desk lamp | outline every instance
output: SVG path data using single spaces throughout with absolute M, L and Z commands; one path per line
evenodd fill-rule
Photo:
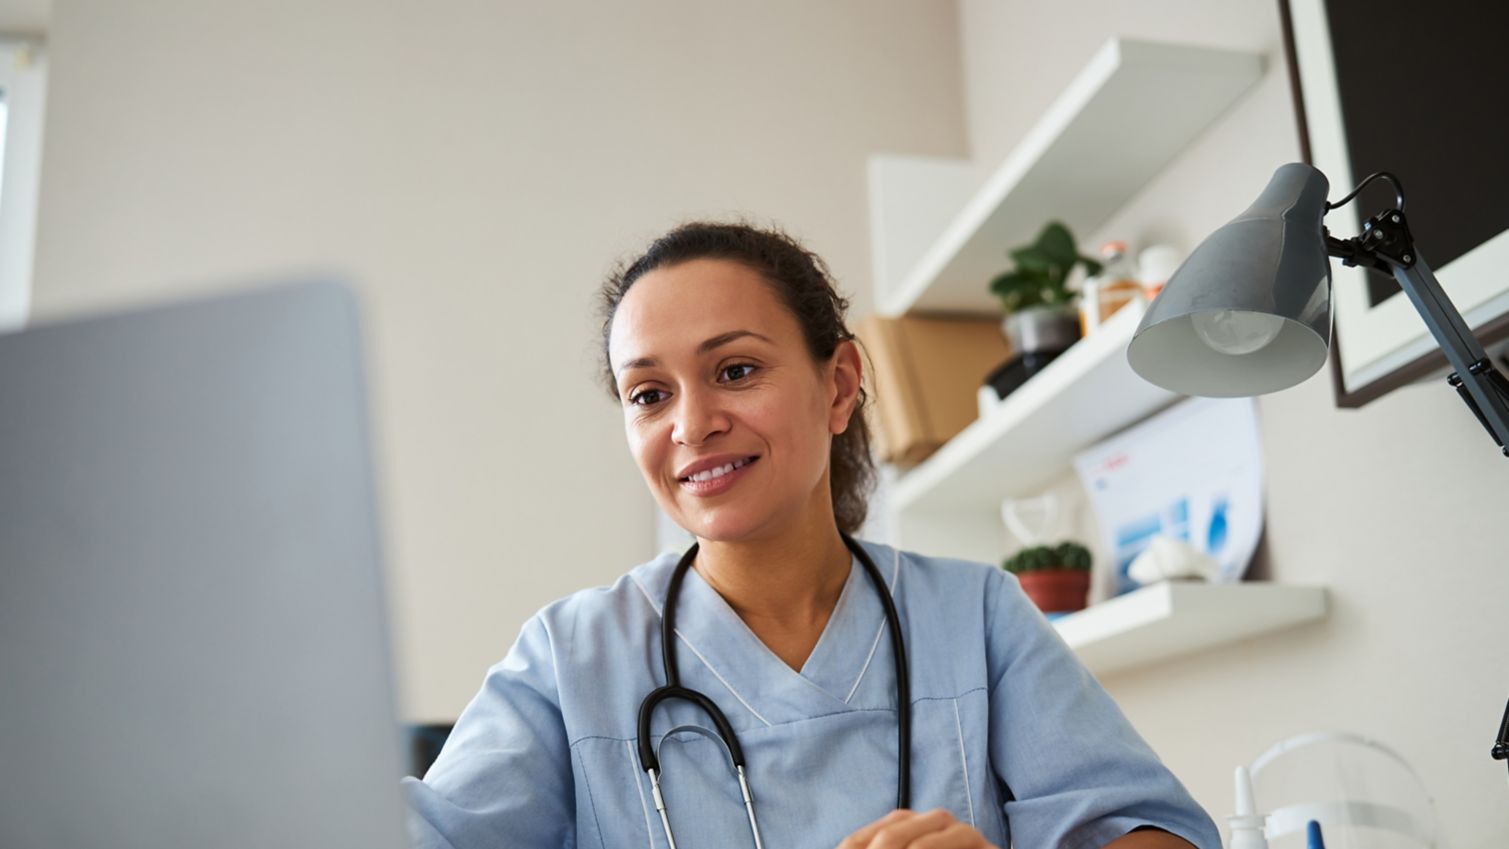
M 1319 170 L 1299 162 L 1280 166 L 1254 205 L 1204 240 L 1174 274 L 1144 316 L 1126 352 L 1131 369 L 1149 382 L 1182 394 L 1215 397 L 1242 397 L 1268 393 L 1296 385 L 1314 374 L 1326 361 L 1331 329 L 1330 256 L 1393 277 L 1409 297 L 1454 369 L 1448 379 L 1504 453 L 1509 456 L 1509 381 L 1495 367 L 1416 249 L 1404 215 L 1405 202 L 1400 181 L 1388 172 L 1373 173 L 1338 203 L 1327 203 L 1328 180 Z M 1370 182 L 1380 179 L 1393 184 L 1397 204 L 1365 221 L 1362 234 L 1346 240 L 1331 236 L 1321 222 L 1324 214 L 1351 201 Z M 1509 712 L 1508 708 L 1491 756 L 1509 760 Z

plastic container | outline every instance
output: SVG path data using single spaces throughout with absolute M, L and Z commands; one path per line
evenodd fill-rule
M 1128 253 L 1126 242 L 1112 241 L 1104 244 L 1100 250 L 1103 266 L 1101 273 L 1088 279 L 1083 286 L 1080 302 L 1080 316 L 1082 333 L 1087 337 L 1112 315 L 1127 304 L 1145 298 L 1143 285 L 1138 276 L 1136 266 Z
M 1150 246 L 1139 253 L 1137 262 L 1140 280 L 1144 288 L 1145 295 L 1149 301 L 1157 297 L 1168 280 L 1178 268 L 1182 260 L 1179 251 L 1170 245 L 1159 244 Z

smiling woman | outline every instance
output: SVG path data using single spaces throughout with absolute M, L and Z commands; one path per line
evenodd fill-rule
M 650 489 L 668 517 L 703 541 L 785 537 L 800 524 L 823 530 L 829 552 L 840 553 L 832 526 L 852 535 L 863 522 L 873 478 L 857 344 L 843 322 L 844 301 L 833 288 L 821 260 L 783 236 L 738 225 L 699 224 L 683 226 L 656 241 L 644 255 L 611 276 L 603 291 L 603 375 L 609 389 L 622 404 L 629 447 Z
M 668 515 L 696 534 L 678 515 L 678 501 L 656 483 L 642 451 L 670 394 L 666 380 L 672 354 L 693 354 L 686 362 L 699 376 L 695 382 L 720 381 L 736 397 L 754 387 L 752 413 L 762 409 L 785 419 L 788 432 L 805 423 L 792 420 L 797 409 L 812 411 L 815 399 L 770 398 L 771 393 L 814 391 L 803 379 L 821 377 L 825 367 L 836 377 L 852 381 L 833 414 L 833 439 L 801 446 L 832 458 L 827 471 L 832 514 L 842 532 L 855 534 L 864 520 L 875 473 L 863 411 L 868 399 L 859 383 L 860 369 L 854 337 L 843 322 L 848 303 L 838 292 L 822 259 L 782 233 L 744 225 L 701 222 L 681 226 L 655 241 L 643 255 L 614 272 L 602 289 L 603 379 L 608 390 L 623 403 L 632 448 L 649 485 Z M 669 347 L 664 353 L 631 350 L 636 344 L 652 348 L 658 343 Z M 693 341 L 695 352 L 668 350 Z M 802 407 L 787 405 L 790 400 L 807 401 Z
M 987 849 L 1009 845 L 1131 849 L 1218 849 L 1215 827 L 1030 603 L 1013 577 L 990 565 L 936 558 L 856 539 L 874 476 L 864 419 L 863 360 L 844 319 L 845 303 L 821 259 L 784 233 L 740 224 L 693 222 L 671 231 L 611 274 L 602 289 L 602 377 L 621 408 L 628 450 L 664 513 L 698 540 L 689 549 L 637 565 L 610 587 L 583 590 L 546 607 L 528 622 L 507 658 L 494 668 L 423 781 L 407 781 L 418 846 L 789 847 L 820 849 Z

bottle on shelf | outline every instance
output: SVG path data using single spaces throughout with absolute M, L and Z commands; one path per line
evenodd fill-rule
M 1126 243 L 1118 240 L 1106 242 L 1100 249 L 1102 268 L 1100 273 L 1087 279 L 1083 287 L 1080 302 L 1080 316 L 1083 335 L 1088 336 L 1120 308 L 1133 301 L 1145 297 L 1143 286 L 1137 273 L 1136 265 L 1129 253 Z
M 1143 286 L 1146 298 L 1150 301 L 1156 298 L 1167 281 L 1178 268 L 1182 260 L 1179 251 L 1171 245 L 1157 244 L 1143 249 L 1138 255 L 1138 263 L 1139 278 Z

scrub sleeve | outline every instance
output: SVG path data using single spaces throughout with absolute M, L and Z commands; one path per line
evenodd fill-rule
M 490 669 L 480 692 L 463 712 L 445 746 L 423 781 L 405 777 L 403 785 L 412 813 L 409 819 L 410 836 L 416 849 L 473 849 L 477 847 L 575 847 L 575 797 L 571 755 L 557 697 L 555 659 L 545 624 L 538 615 L 526 623 L 516 643 L 504 660 Z
M 1021 590 L 1015 576 L 996 570 L 997 590 L 995 610 L 987 628 L 990 687 L 989 754 L 994 773 L 1005 786 L 1004 806 L 1013 844 L 1018 847 L 1052 847 L 1056 849 L 1096 849 L 1141 826 L 1154 826 L 1184 838 L 1201 849 L 1220 849 L 1221 841 L 1213 822 L 1131 726 L 1117 706 Z

